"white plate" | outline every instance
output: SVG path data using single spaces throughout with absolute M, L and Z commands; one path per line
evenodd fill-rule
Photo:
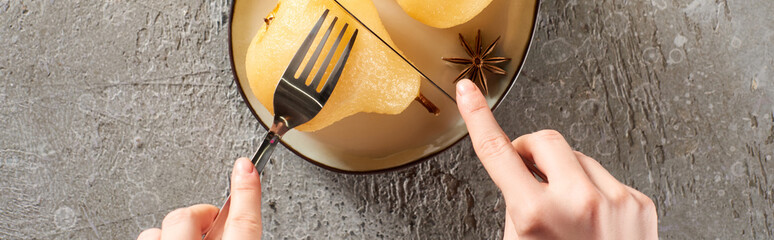
M 441 116 L 430 115 L 421 105 L 414 103 L 400 115 L 388 115 L 360 113 L 342 120 L 320 131 L 309 133 L 292 130 L 285 135 L 282 141 L 287 148 L 312 163 L 331 170 L 350 173 L 374 172 L 399 168 L 429 157 L 446 149 L 468 134 L 454 102 L 424 79 L 421 92 L 441 109 Z M 443 62 L 440 57 L 467 57 L 459 42 L 457 34 L 461 33 L 473 45 L 476 29 L 482 30 L 484 44 L 489 44 L 498 36 L 503 36 L 492 56 L 512 57 L 512 61 L 498 65 L 508 72 L 507 77 L 488 74 L 490 91 L 488 99 L 490 106 L 494 107 L 503 99 L 516 79 L 531 43 L 539 2 L 535 0 L 496 0 L 479 15 L 468 23 L 448 29 L 437 29 L 422 24 L 407 15 L 394 0 L 374 0 L 384 24 L 397 46 L 408 59 L 451 96 L 455 96 L 452 81 L 464 67 Z M 239 89 L 246 103 L 265 128 L 273 119 L 265 107 L 257 100 L 247 81 L 244 63 L 248 47 L 254 35 L 263 22 L 263 18 L 275 7 L 277 0 L 234 0 L 232 7 L 230 30 L 230 45 L 232 66 Z

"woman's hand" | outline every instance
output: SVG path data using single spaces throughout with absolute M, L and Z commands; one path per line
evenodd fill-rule
M 241 158 L 235 162 L 231 180 L 231 202 L 230 213 L 227 219 L 222 239 L 260 239 L 262 227 L 260 214 L 261 210 L 261 191 L 259 175 L 254 166 L 249 159 Z M 172 211 L 163 219 L 161 229 L 157 228 L 145 230 L 138 236 L 138 240 L 177 239 L 193 239 L 200 240 L 218 213 L 218 207 L 206 204 L 201 204 Z
M 577 151 L 573 151 L 561 134 L 552 130 L 546 130 L 522 136 L 511 142 L 495 120 L 483 96 L 476 86 L 470 80 L 462 80 L 457 85 L 457 100 L 461 114 L 467 125 L 474 148 L 483 165 L 504 196 L 506 207 L 504 238 L 509 239 L 657 239 L 657 216 L 655 206 L 649 198 L 638 191 L 619 182 L 595 160 Z M 523 160 L 534 163 L 547 177 L 547 183 L 539 182 L 529 171 Z

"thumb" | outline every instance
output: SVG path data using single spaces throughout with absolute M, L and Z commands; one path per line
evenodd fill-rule
M 508 138 L 495 119 L 481 91 L 470 80 L 464 79 L 457 83 L 457 100 L 459 111 L 467 126 L 473 146 L 480 160 L 494 182 L 501 190 L 506 198 L 531 192 L 533 185 L 536 181 L 524 164 Z
M 231 195 L 231 204 L 230 213 L 227 218 L 226 226 L 223 235 L 223 239 L 260 239 L 262 227 L 260 212 L 261 214 L 261 190 L 259 174 L 249 159 L 245 158 L 241 158 L 236 161 L 232 172 Z

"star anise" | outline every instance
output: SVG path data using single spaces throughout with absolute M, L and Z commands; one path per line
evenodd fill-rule
M 443 60 L 457 64 L 468 65 L 458 76 L 454 81 L 455 83 L 463 78 L 468 77 L 474 82 L 478 81 L 483 89 L 484 94 L 488 94 L 488 88 L 487 79 L 484 70 L 500 75 L 505 75 L 506 71 L 499 67 L 492 65 L 495 64 L 510 61 L 512 58 L 500 57 L 487 57 L 494 49 L 494 48 L 501 38 L 499 37 L 490 45 L 484 50 L 482 47 L 481 31 L 479 29 L 476 36 L 475 48 L 471 49 L 470 45 L 465 40 L 461 33 L 459 35 L 460 41 L 466 52 L 470 58 L 442 58 Z

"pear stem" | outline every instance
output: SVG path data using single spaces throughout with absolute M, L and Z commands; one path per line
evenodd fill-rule
M 440 114 L 440 109 L 420 92 L 418 96 L 415 99 L 415 101 L 419 102 L 422 106 L 426 108 L 428 112 L 434 114 L 435 116 L 439 116 Z

